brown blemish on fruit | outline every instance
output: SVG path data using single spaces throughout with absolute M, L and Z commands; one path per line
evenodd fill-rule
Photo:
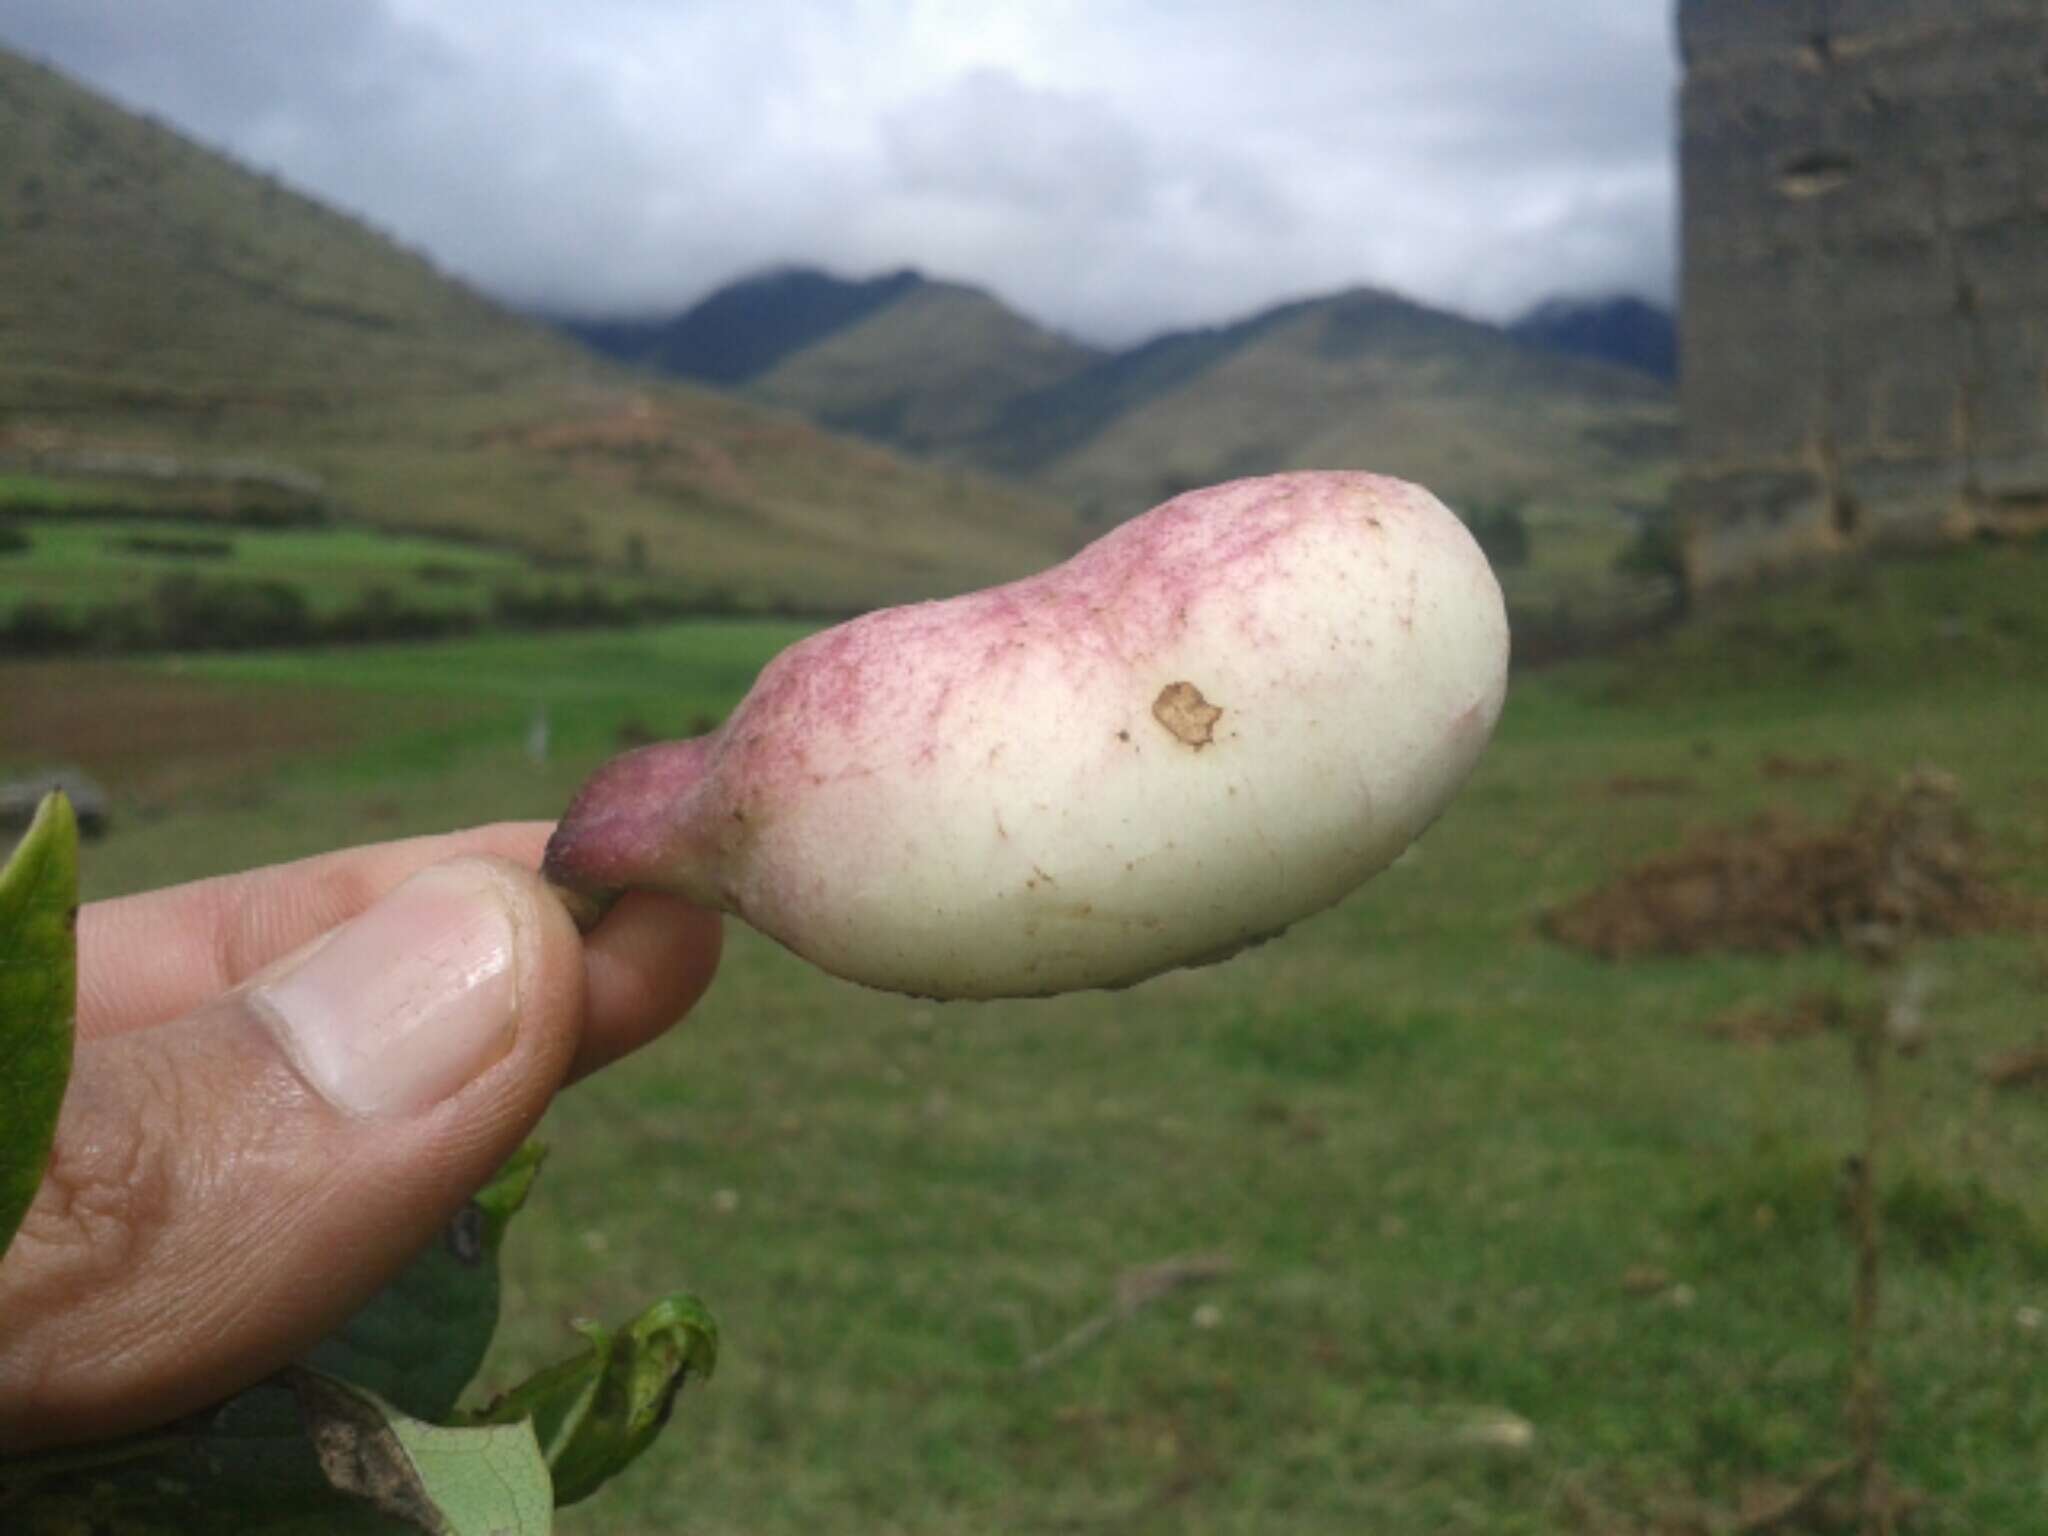
M 1164 687 L 1151 706 L 1154 718 L 1179 741 L 1198 751 L 1214 741 L 1214 725 L 1223 712 L 1219 707 L 1209 704 L 1197 686 L 1185 681 L 1176 681 Z
M 753 814 L 743 805 L 735 804 L 730 807 L 730 818 L 715 841 L 721 858 L 728 861 L 746 857 L 748 851 L 761 837 L 765 824 L 760 816 Z

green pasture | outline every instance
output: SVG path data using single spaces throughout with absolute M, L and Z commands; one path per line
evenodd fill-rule
M 82 502 L 90 499 L 85 486 L 73 479 L 55 478 L 39 474 L 0 471 L 0 512 L 9 511 L 22 506 L 42 507 Z
M 1849 1449 L 1843 1410 L 1851 1258 L 1841 1168 L 1861 1143 L 1849 1042 L 1831 1034 L 1775 1046 L 1737 1046 L 1700 1027 L 1735 1008 L 1844 989 L 1853 999 L 1887 985 L 1835 951 L 1607 964 L 1540 936 L 1538 916 L 1693 831 L 1779 808 L 1817 821 L 1917 765 L 1956 773 L 2000 879 L 2048 899 L 2048 625 L 2042 549 L 1999 550 L 1850 573 L 1720 611 L 1625 655 L 1517 677 L 1499 738 L 1459 802 L 1405 860 L 1335 910 L 1220 968 L 1167 976 L 1127 992 L 1027 1004 L 936 1005 L 865 992 L 812 970 L 735 925 L 718 986 L 673 1036 L 623 1067 L 571 1091 L 549 1117 L 553 1155 L 532 1207 L 513 1230 L 505 1374 L 558 1354 L 577 1315 L 620 1316 L 664 1289 L 702 1294 L 726 1330 L 719 1376 L 686 1394 L 664 1440 L 563 1527 L 595 1534 L 824 1531 L 1647 1533 L 1715 1530 Z M 370 839 L 506 816 L 547 816 L 621 739 L 701 729 L 799 629 L 788 624 L 695 624 L 629 632 L 486 637 L 432 646 L 0 668 L 12 718 L 51 721 L 38 741 L 0 727 L 9 768 L 64 759 L 91 713 L 54 707 L 37 689 L 79 693 L 122 681 L 193 705 L 180 719 L 292 699 L 347 723 L 318 755 L 280 751 L 258 763 L 207 737 L 145 757 L 71 755 L 108 778 L 115 826 L 86 852 L 85 881 L 100 896 Z M 2048 938 L 2007 934 L 1927 945 L 1928 1041 L 1889 1069 L 1881 1363 L 1898 1482 L 1924 1496 L 1913 1531 L 2048 1532 L 2048 1091 L 1991 1089 L 1981 1066 L 2048 1032 Z M 1192 1256 L 1228 1271 L 1168 1289 L 1093 1333 L 1146 1266 Z
M 0 472 L 0 637 L 15 616 L 33 610 L 84 631 L 67 645 L 79 650 L 123 612 L 140 620 L 148 638 L 101 642 L 115 652 L 160 648 L 165 631 L 187 632 L 209 609 L 267 588 L 302 610 L 306 624 L 317 628 L 354 614 L 373 636 L 405 638 L 401 622 L 452 619 L 487 627 L 507 622 L 496 601 L 507 592 L 567 605 L 586 592 L 612 605 L 680 604 L 715 613 L 759 611 L 763 589 L 754 584 L 647 575 L 633 568 L 648 558 L 646 537 L 606 552 L 606 559 L 553 560 L 507 544 L 406 530 L 388 520 L 335 519 L 312 504 L 278 503 L 274 491 L 219 482 L 165 481 Z M 1523 558 L 1501 572 L 1512 608 L 1535 622 L 1600 633 L 1618 609 L 1647 600 L 1640 579 L 1616 577 L 1616 561 L 1631 539 L 1629 522 L 1606 505 L 1513 504 L 1529 530 Z M 389 494 L 374 498 L 379 506 L 404 504 L 408 486 L 431 480 L 419 463 L 394 461 Z M 208 644 L 232 648 L 290 637 L 224 621 Z M 166 587 L 180 582 L 202 585 L 195 618 Z M 29 633 L 13 643 L 38 650 Z
M 418 536 L 393 535 L 358 527 L 251 529 L 144 520 L 76 520 L 60 517 L 27 519 L 17 525 L 30 539 L 29 549 L 0 559 L 0 614 L 31 598 L 77 612 L 105 602 L 143 598 L 162 577 L 175 574 L 285 582 L 300 591 L 316 614 L 332 613 L 360 600 L 366 590 L 381 586 L 415 607 L 479 610 L 487 605 L 493 583 L 538 580 L 534 563 L 512 552 Z

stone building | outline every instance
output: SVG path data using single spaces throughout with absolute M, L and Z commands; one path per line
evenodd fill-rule
M 1685 74 L 1682 101 L 1682 397 L 1688 464 L 1678 495 L 1691 584 L 1704 589 L 1871 545 L 1926 543 L 1988 531 L 2026 533 L 2048 528 L 2048 0 L 1680 0 L 1677 17 Z

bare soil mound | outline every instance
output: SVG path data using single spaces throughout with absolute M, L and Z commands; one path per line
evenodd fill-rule
M 1709 831 L 1674 853 L 1654 858 L 1542 918 L 1543 931 L 1555 941 L 1611 959 L 1733 950 L 1780 954 L 1841 941 L 1888 949 L 1913 937 L 1942 937 L 2031 924 L 2041 918 L 2036 906 L 1999 888 L 1984 872 L 1982 846 L 1962 808 L 1953 777 L 1936 770 L 1910 774 L 1895 793 L 1867 795 L 1843 824 L 1815 829 L 1782 812 L 1768 812 L 1743 825 Z
M 1849 1019 L 1846 1005 L 1838 994 L 1820 991 L 1806 991 L 1782 1008 L 1752 1003 L 1733 1008 L 1705 1022 L 1700 1028 L 1710 1036 L 1746 1045 L 1763 1046 L 1787 1043 L 1842 1028 Z

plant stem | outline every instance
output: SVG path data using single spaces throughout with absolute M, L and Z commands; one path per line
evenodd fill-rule
M 1863 1149 L 1854 1163 L 1850 1195 L 1856 1257 L 1851 1320 L 1851 1369 L 1849 1409 L 1862 1536 L 1891 1536 L 1893 1526 L 1882 1458 L 1886 1411 L 1875 1348 L 1881 1293 L 1882 1234 L 1877 1190 L 1878 1164 L 1884 1138 L 1884 1058 L 1886 1049 L 1882 1014 L 1874 1012 L 1858 1020 L 1854 1033 L 1855 1066 L 1864 1091 L 1865 1120 Z

